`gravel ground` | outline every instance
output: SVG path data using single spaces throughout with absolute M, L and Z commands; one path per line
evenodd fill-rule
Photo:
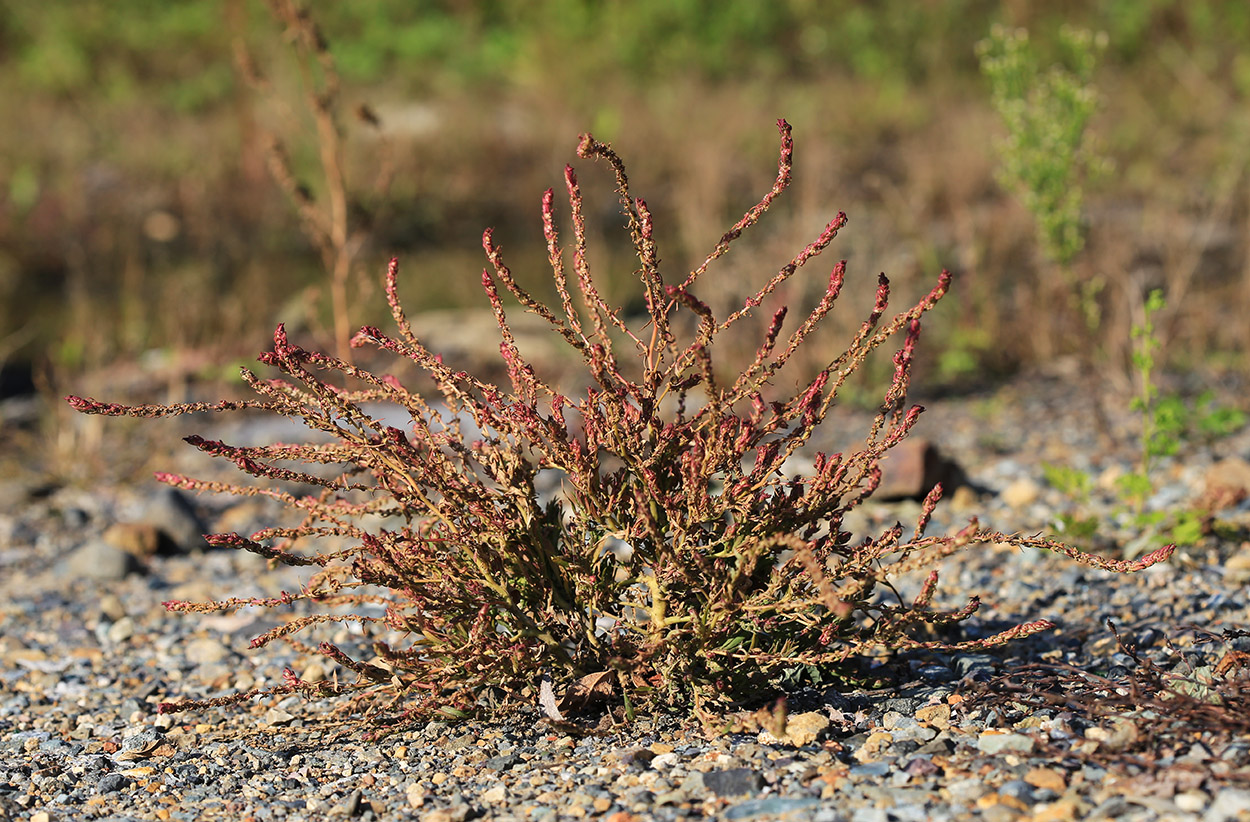
M 180 696 L 210 697 L 273 682 L 284 665 L 298 663 L 276 646 L 248 653 L 248 640 L 272 625 L 263 613 L 205 617 L 165 613 L 162 600 L 272 595 L 298 584 L 298 569 L 269 569 L 249 555 L 195 548 L 202 530 L 243 530 L 263 523 L 267 512 L 251 500 L 188 499 L 153 483 L 88 488 L 58 486 L 33 471 L 9 471 L 0 494 L 0 819 L 302 819 L 549 820 L 738 819 L 889 820 L 1250 819 L 1250 700 L 1240 689 L 1250 678 L 1250 601 L 1250 502 L 1246 500 L 1250 431 L 1210 443 L 1192 442 L 1157 466 L 1153 508 L 1177 511 L 1206 498 L 1216 527 L 1165 565 L 1125 577 L 1087 569 L 1062 557 L 992 548 L 957 555 L 943 567 L 943 587 L 952 602 L 980 593 L 984 608 L 965 626 L 975 636 L 1024 620 L 1051 618 L 1057 630 L 988 654 L 923 655 L 901 661 L 894 688 L 845 694 L 810 688 L 791 694 L 786 734 L 708 734 L 679 716 L 659 716 L 622 726 L 553 727 L 531 708 L 492 721 L 439 722 L 371 744 L 332 721 L 329 705 L 295 698 L 196 714 L 156 715 L 156 703 Z M 1097 421 L 1130 419 L 1122 402 L 1040 377 L 978 395 L 935 400 L 917 431 L 959 462 L 971 484 L 940 505 L 933 529 L 959 528 L 974 514 L 994 530 L 1033 532 L 1051 527 L 1062 514 L 1095 519 L 1101 548 L 1129 553 L 1154 546 L 1109 489 L 1135 458 L 1132 433 Z M 1067 465 L 1090 472 L 1095 484 L 1087 500 L 1075 501 L 1045 483 L 1043 464 Z M 917 502 L 867 505 L 856 527 L 868 529 L 915 518 Z M 197 421 L 182 421 L 177 435 L 206 431 Z M 864 431 L 855 415 L 836 430 Z M 130 440 L 116 447 L 152 448 L 148 441 Z

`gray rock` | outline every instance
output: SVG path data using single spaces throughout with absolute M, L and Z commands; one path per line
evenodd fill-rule
M 923 665 L 916 672 L 924 681 L 934 683 L 949 682 L 955 680 L 957 677 L 954 671 L 944 665 L 934 663 Z
M 1030 805 L 1035 803 L 1036 799 L 1034 791 L 1031 785 L 1024 781 L 1019 779 L 1014 779 L 1006 782 L 999 787 L 998 792 L 1003 795 L 1012 797 Z
M 679 787 L 680 790 L 688 794 L 698 794 L 707 790 L 704 778 L 704 774 L 696 771 L 689 774 L 684 778 Z
M 184 647 L 183 652 L 184 658 L 189 662 L 196 665 L 208 665 L 220 663 L 232 655 L 233 651 L 216 639 L 206 638 L 200 638 L 189 641 Z
M 1093 820 L 1108 818 L 1118 818 L 1124 815 L 1128 807 L 1128 801 L 1126 797 L 1118 795 L 1107 798 L 1092 810 L 1087 818 Z
M 769 797 L 762 799 L 754 799 L 741 802 L 729 808 L 722 814 L 722 818 L 730 820 L 737 819 L 748 819 L 763 815 L 774 815 L 779 816 L 813 810 L 820 805 L 820 800 L 815 798 L 795 798 Z
M 1209 807 L 1202 818 L 1203 822 L 1234 822 L 1245 817 L 1250 810 L 1250 790 L 1230 788 L 1225 788 L 1216 794 Z
M 855 809 L 851 817 L 852 822 L 889 822 L 889 814 L 885 809 L 874 807 L 861 806 Z
M 97 789 L 98 793 L 103 794 L 111 793 L 119 791 L 126 787 L 130 781 L 127 777 L 117 773 L 110 773 L 103 776 L 97 783 Z
M 363 795 L 360 789 L 352 792 L 344 802 L 331 811 L 332 814 L 345 816 L 350 818 L 357 816 L 361 813 L 363 805 Z
M 961 677 L 967 676 L 970 672 L 981 670 L 992 672 L 995 664 L 995 658 L 985 654 L 966 654 L 955 657 L 954 667 L 957 674 Z
M 135 628 L 133 618 L 126 616 L 115 622 L 108 628 L 107 637 L 111 642 L 118 643 L 125 641 L 133 636 Z
M 750 768 L 735 768 L 725 770 L 711 771 L 704 774 L 703 780 L 705 787 L 720 796 L 732 796 L 756 793 L 762 789 L 765 783 L 762 774 Z
M 1008 751 L 1030 752 L 1035 744 L 1032 738 L 1023 734 L 1009 733 L 984 733 L 978 738 L 976 746 L 982 753 L 993 754 Z
M 948 755 L 954 750 L 955 745 L 948 735 L 939 734 L 938 737 L 923 745 L 914 752 L 918 755 Z
M 514 753 L 509 753 L 487 759 L 483 764 L 484 768 L 494 771 L 506 771 L 521 763 L 522 761 L 520 756 Z
M 91 540 L 75 550 L 65 561 L 64 568 L 67 575 L 76 578 L 109 581 L 121 580 L 129 574 L 140 574 L 144 572 L 144 567 L 133 555 L 100 540 Z
M 878 777 L 883 776 L 889 773 L 891 769 L 891 762 L 883 760 L 875 762 L 853 766 L 849 772 L 851 776 L 867 777 Z
M 207 546 L 202 534 L 208 530 L 186 496 L 175 488 L 165 488 L 155 495 L 145 508 L 143 514 L 143 521 L 156 527 L 167 536 L 183 551 Z

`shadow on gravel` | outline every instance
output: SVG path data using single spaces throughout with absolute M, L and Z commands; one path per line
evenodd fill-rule
M 1218 634 L 1196 626 L 1185 629 L 1194 636 L 1192 647 L 1181 650 L 1169 638 L 1164 644 L 1177 661 L 1169 671 L 1127 643 L 1108 620 L 1122 653 L 1133 661 L 1133 668 L 1115 667 L 1104 676 L 1072 665 L 1039 662 L 1021 665 L 991 679 L 972 683 L 964 693 L 966 709 L 996 710 L 1003 720 L 1011 721 L 1013 715 L 1025 716 L 1049 709 L 1061 723 L 1034 736 L 1039 748 L 1060 760 L 1072 760 L 1129 775 L 1150 774 L 1151 781 L 1180 783 L 1211 778 L 1221 782 L 1250 785 L 1245 766 L 1250 759 L 1250 652 L 1237 647 L 1250 637 L 1250 631 L 1229 628 Z

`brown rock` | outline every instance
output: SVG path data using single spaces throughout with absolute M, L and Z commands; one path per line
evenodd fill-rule
M 950 705 L 944 704 L 937 704 L 917 709 L 914 716 L 917 721 L 931 726 L 940 730 L 950 728 L 951 710 Z
M 1237 551 L 1230 556 L 1224 563 L 1224 574 L 1232 583 L 1242 583 L 1250 581 L 1250 542 L 1243 542 Z
M 1079 818 L 1084 810 L 1077 799 L 1065 797 L 1040 808 L 1033 815 L 1032 822 L 1071 822 Z
M 1004 489 L 1001 495 L 1004 502 L 1012 508 L 1021 508 L 1031 504 L 1037 500 L 1041 493 L 1041 487 L 1034 481 L 1027 478 L 1022 478 L 1014 481 Z
M 161 534 L 157 526 L 147 523 L 116 523 L 108 528 L 102 536 L 103 540 L 114 547 L 140 558 L 147 558 L 153 556 L 158 552 L 161 542 Z
M 1250 463 L 1243 458 L 1234 456 L 1223 459 L 1211 466 L 1207 471 L 1204 478 L 1205 491 L 1204 496 L 1212 506 L 1218 508 L 1231 507 L 1250 495 Z
M 1061 771 L 1050 768 L 1036 767 L 1029 770 L 1024 777 L 1024 781 L 1035 787 L 1051 790 L 1057 793 L 1062 793 L 1068 786 L 1064 775 Z
M 825 714 L 818 712 L 806 712 L 789 716 L 786 721 L 785 734 L 779 738 L 766 730 L 760 732 L 758 740 L 762 744 L 777 745 L 781 744 L 799 747 L 815 743 L 830 727 L 831 721 Z
M 923 438 L 910 438 L 891 449 L 881 458 L 880 465 L 882 473 L 881 483 L 873 497 L 880 500 L 903 499 L 922 500 L 936 484 L 942 483 L 945 495 L 953 494 L 955 489 L 967 481 L 960 466 L 952 460 L 943 456 L 931 442 Z

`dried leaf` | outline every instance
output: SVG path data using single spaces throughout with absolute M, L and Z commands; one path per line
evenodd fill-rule
M 549 719 L 559 722 L 563 722 L 564 718 L 557 704 L 552 686 L 552 680 L 548 675 L 544 675 L 541 681 L 539 692 L 539 703 L 545 716 Z
M 564 711 L 570 711 L 574 712 L 582 710 L 594 703 L 609 698 L 614 694 L 617 677 L 616 670 L 597 672 L 584 676 L 567 691 L 559 706 Z

